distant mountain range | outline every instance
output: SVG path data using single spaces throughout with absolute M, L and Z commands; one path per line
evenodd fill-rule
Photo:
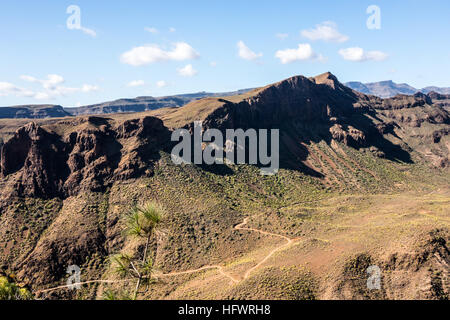
M 164 107 L 181 107 L 192 101 L 204 98 L 211 97 L 230 96 L 242 94 L 252 90 L 253 89 L 243 89 L 238 91 L 217 93 L 205 92 L 192 93 L 161 97 L 156 97 L 146 96 L 129 99 L 120 99 L 113 101 L 79 107 L 65 108 L 59 105 L 24 105 L 18 106 L 0 107 L 0 118 L 28 118 L 35 119 L 54 118 L 70 116 L 85 115 L 106 114 L 130 112 L 140 112 L 154 110 Z
M 353 82 L 348 82 L 344 84 L 354 90 L 361 92 L 361 93 L 374 95 L 383 98 L 389 98 L 397 95 L 398 94 L 412 95 L 418 92 L 421 92 L 427 94 L 432 91 L 442 94 L 450 94 L 450 88 L 444 88 L 436 87 L 432 86 L 420 89 L 417 89 L 405 83 L 401 84 L 396 83 L 391 80 L 386 81 L 376 82 L 371 83 Z
M 33 119 L 54 118 L 62 117 L 71 116 L 62 106 L 58 105 L 23 105 L 25 106 L 0 107 L 0 118 L 12 118 L 16 119 L 25 118 Z
M 73 115 L 96 114 L 104 114 L 130 112 L 140 112 L 158 109 L 164 107 L 181 107 L 192 101 L 210 97 L 217 97 L 242 94 L 253 89 L 244 89 L 239 91 L 216 93 L 206 92 L 202 92 L 161 97 L 153 97 L 149 96 L 139 97 L 132 99 L 118 99 L 118 100 L 91 105 L 74 108 L 65 108 L 66 111 Z
M 70 116 L 87 115 L 93 115 L 134 112 L 140 112 L 154 110 L 166 107 L 171 107 L 176 108 L 181 107 L 193 101 L 199 100 L 204 98 L 234 96 L 249 92 L 254 89 L 243 89 L 238 91 L 217 93 L 207 92 L 202 92 L 160 97 L 145 96 L 128 99 L 122 99 L 90 105 L 78 107 L 71 107 L 67 108 L 60 105 L 28 105 L 5 107 L 0 107 L 0 119 L 10 118 L 17 119 L 34 119 L 57 118 Z M 372 83 L 352 82 L 348 82 L 344 85 L 361 93 L 374 95 L 383 98 L 390 98 L 399 94 L 408 95 L 413 95 L 418 92 L 427 93 L 434 92 L 446 95 L 450 94 L 450 88 L 428 87 L 419 90 L 407 84 L 398 84 L 390 80 Z

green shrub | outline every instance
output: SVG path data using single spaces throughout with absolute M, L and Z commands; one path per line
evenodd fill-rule
M 0 276 L 0 300 L 30 300 L 32 299 L 32 295 L 29 290 L 25 288 L 21 288 L 14 283 L 15 282 L 10 282 L 8 278 L 3 276 Z

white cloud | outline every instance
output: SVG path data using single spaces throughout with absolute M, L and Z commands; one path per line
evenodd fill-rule
M 98 91 L 99 91 L 99 87 L 95 85 L 84 84 L 81 88 L 81 91 L 87 93 Z
M 6 96 L 13 95 L 17 97 L 26 97 L 38 99 L 43 99 L 45 98 L 42 93 L 36 93 L 32 91 L 19 87 L 11 83 L 7 82 L 0 82 L 0 96 Z
M 176 32 L 176 29 L 172 27 L 170 27 L 169 30 L 169 32 L 173 32 L 171 33 Z
M 184 42 L 179 42 L 175 44 L 173 49 L 169 51 L 165 51 L 155 44 L 137 47 L 131 49 L 123 54 L 122 53 L 121 59 L 122 63 L 128 64 L 134 66 L 141 66 L 157 62 L 173 60 L 177 61 L 181 61 L 195 59 L 199 57 L 199 54 L 188 44 Z
M 390 69 L 389 68 L 388 73 L 394 74 L 395 72 L 396 74 L 398 70 L 394 68 Z
M 62 76 L 55 74 L 48 74 L 47 79 L 43 79 L 41 80 L 34 77 L 33 76 L 25 75 L 20 76 L 21 79 L 25 81 L 35 83 L 39 83 L 46 89 L 52 90 L 53 89 L 58 85 L 59 85 L 65 82 L 64 78 Z
M 98 86 L 87 84 L 82 85 L 80 88 L 76 88 L 63 86 L 61 84 L 65 82 L 64 78 L 62 76 L 54 74 L 49 74 L 46 79 L 40 79 L 27 75 L 20 76 L 20 79 L 27 82 L 40 84 L 43 88 L 39 91 L 35 91 L 23 88 L 7 82 L 0 82 L 0 95 L 2 96 L 13 95 L 19 97 L 27 97 L 39 100 L 47 100 L 59 96 L 63 96 L 79 92 L 87 93 L 100 90 Z
M 39 95 L 34 92 L 30 90 L 19 87 L 11 83 L 7 82 L 0 82 L 0 96 L 6 96 L 13 95 L 19 97 L 27 97 L 40 99 L 40 95 Z
M 194 76 L 199 73 L 197 72 L 199 71 L 195 70 L 191 64 L 189 64 L 184 67 L 180 69 L 178 69 L 178 74 L 184 77 L 190 77 Z
M 237 45 L 239 50 L 239 57 L 246 60 L 255 60 L 260 58 L 264 55 L 261 53 L 259 53 L 257 54 L 247 47 L 243 41 L 239 41 Z
M 62 86 L 58 86 L 58 87 L 53 88 L 49 91 L 47 91 L 47 93 L 52 95 L 53 96 L 64 96 L 75 93 L 83 90 L 81 89 L 83 88 L 66 87 Z
M 51 75 L 48 75 L 46 80 L 42 80 L 41 82 L 42 82 L 44 88 L 49 89 L 56 88 L 54 87 L 65 82 L 64 78 L 62 76 L 54 74 L 49 74 Z
M 143 86 L 145 85 L 145 81 L 141 80 L 136 80 L 129 82 L 127 85 L 127 87 L 134 87 Z
M 159 82 L 158 80 L 156 84 L 158 88 L 162 88 L 168 86 L 168 83 L 166 81 L 160 80 Z
M 159 33 L 158 29 L 157 29 L 153 27 L 146 27 L 145 30 L 146 31 L 150 33 L 155 34 Z
M 39 100 L 49 100 L 53 98 L 48 93 L 44 92 L 43 92 L 38 92 L 34 94 L 33 98 Z
M 304 30 L 301 31 L 301 35 L 311 40 L 322 40 L 332 42 L 337 42 L 341 43 L 349 40 L 349 37 L 340 33 L 337 29 L 337 25 L 333 22 L 327 21 L 317 25 L 314 29 Z
M 345 60 L 357 62 L 370 61 L 370 60 L 375 61 L 380 61 L 384 60 L 388 58 L 388 56 L 386 53 L 379 51 L 367 51 L 367 52 L 363 49 L 359 47 L 350 47 L 352 48 L 348 48 L 339 50 L 339 53 Z
M 304 44 L 298 44 L 298 48 L 292 49 L 278 50 L 275 55 L 276 58 L 280 59 L 281 63 L 284 64 L 293 63 L 291 62 L 297 61 L 312 60 L 321 61 L 325 60 L 323 56 L 315 53 L 310 44 L 306 43 Z
M 27 75 L 21 75 L 20 78 L 21 79 L 28 82 L 37 82 L 39 81 L 35 78 L 31 76 Z
M 210 63 L 211 68 L 212 67 L 216 67 L 217 66 L 217 62 L 213 61 L 211 62 Z
M 278 39 L 283 40 L 284 40 L 290 36 L 286 33 L 278 33 L 275 35 Z
M 6 82 L 0 82 L 0 92 L 5 93 L 15 92 L 18 91 L 18 87 L 10 83 Z

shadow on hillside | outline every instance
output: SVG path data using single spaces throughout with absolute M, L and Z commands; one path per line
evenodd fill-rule
M 384 137 L 379 131 L 370 118 L 363 114 L 355 113 L 350 119 L 350 125 L 361 131 L 365 132 L 366 136 L 366 145 L 363 147 L 368 147 L 373 146 L 384 153 L 384 158 L 393 161 L 398 162 L 409 163 L 413 163 L 409 152 L 405 150 L 400 146 L 393 143 Z M 398 136 L 394 133 L 392 134 L 398 138 Z
M 218 164 L 208 165 L 204 164 L 202 165 L 198 165 L 198 167 L 205 171 L 206 171 L 219 176 L 230 176 L 234 174 L 234 172 L 231 168 L 226 165 Z
M 379 131 L 370 118 L 363 114 L 355 114 L 341 125 L 345 126 L 351 126 L 365 133 L 366 139 L 365 143 L 361 145 L 349 144 L 349 146 L 357 150 L 364 148 L 374 147 L 384 154 L 383 158 L 396 162 L 413 163 L 410 154 L 400 146 L 393 143 L 385 138 Z M 299 128 L 294 128 L 291 126 L 285 127 L 285 135 L 289 135 L 291 140 L 295 137 L 300 142 L 296 144 L 294 149 L 291 147 L 284 150 L 280 150 L 280 153 L 291 153 L 296 150 L 295 154 L 300 154 L 299 160 L 305 161 L 308 157 L 309 151 L 305 146 L 311 143 L 318 143 L 321 141 L 325 141 L 329 146 L 333 139 L 329 129 L 333 125 L 329 123 L 322 123 L 312 126 L 308 125 L 304 125 Z M 302 152 L 297 152 L 298 148 Z
M 316 154 L 311 148 L 311 143 L 317 144 L 324 140 L 329 146 L 333 139 L 329 129 L 333 126 L 333 123 L 325 121 L 315 121 L 313 124 L 302 121 L 287 121 L 280 128 L 280 169 L 284 169 L 295 170 L 312 177 L 320 178 L 324 178 L 324 172 L 319 172 L 316 168 L 317 164 L 311 163 L 309 156 L 314 152 L 312 156 L 313 162 L 321 162 L 320 155 Z M 397 162 L 409 163 L 413 163 L 410 154 L 400 146 L 393 143 L 385 138 L 370 118 L 364 113 L 355 112 L 350 117 L 342 117 L 342 121 L 337 122 L 345 128 L 350 126 L 363 132 L 366 138 L 364 144 L 358 145 L 349 143 L 349 147 L 356 149 L 374 147 L 382 153 L 385 159 Z M 200 165 L 197 167 L 216 175 L 223 176 L 234 175 L 233 170 L 225 165 L 216 164 L 212 165 Z M 246 160 L 247 164 L 249 158 L 248 143 L 247 139 Z M 266 165 L 258 164 L 257 167 L 262 168 L 267 167 Z M 393 131 L 391 134 L 396 135 Z M 270 144 L 268 149 L 271 150 Z

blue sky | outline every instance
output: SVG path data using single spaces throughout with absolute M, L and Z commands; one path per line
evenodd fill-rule
M 450 31 L 450 2 L 446 0 L 425 1 L 413 0 L 381 1 L 374 0 L 310 1 L 301 0 L 289 1 L 212 1 L 106 1 L 100 0 L 78 1 L 42 0 L 38 1 L 2 0 L 0 4 L 0 106 L 39 103 L 61 104 L 65 106 L 83 105 L 126 97 L 149 95 L 155 96 L 202 91 L 220 92 L 265 85 L 295 75 L 313 76 L 331 70 L 342 82 L 353 81 L 371 82 L 391 79 L 397 82 L 406 82 L 418 88 L 431 85 L 450 86 L 450 43 L 447 38 Z M 370 15 L 366 11 L 369 5 L 378 5 L 381 13 L 381 29 L 368 29 L 366 22 Z M 67 29 L 67 7 L 77 5 L 81 11 L 81 26 L 76 29 Z

